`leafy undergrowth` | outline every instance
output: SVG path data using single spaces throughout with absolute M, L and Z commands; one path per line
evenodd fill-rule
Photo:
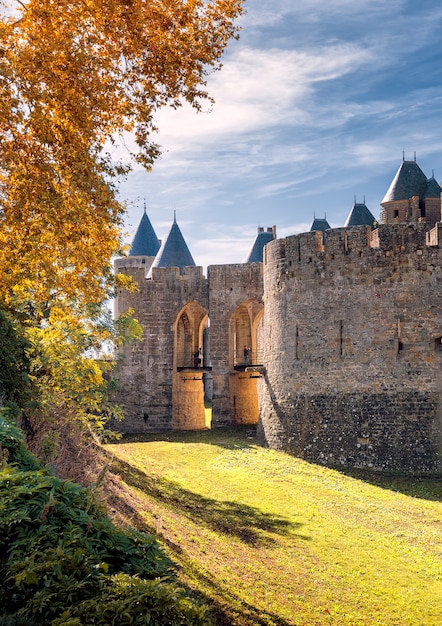
M 0 408 L 0 624 L 11 626 L 108 626 L 112 625 L 193 626 L 208 624 L 207 611 L 176 586 L 172 564 L 152 536 L 129 529 L 124 530 L 115 526 L 96 500 L 94 488 L 87 490 L 79 485 L 59 478 L 46 468 L 27 450 L 20 430 L 6 418 Z
M 220 626 L 280 625 L 309 626 L 435 626 L 442 623 L 442 485 L 435 479 L 415 479 L 358 472 L 345 473 L 308 463 L 280 452 L 264 449 L 255 445 L 252 431 L 218 429 L 197 433 L 171 433 L 153 436 L 140 441 L 128 439 L 105 447 L 113 456 L 113 494 L 110 499 L 116 516 L 158 536 L 173 560 L 180 565 L 180 579 L 211 605 L 215 623 Z

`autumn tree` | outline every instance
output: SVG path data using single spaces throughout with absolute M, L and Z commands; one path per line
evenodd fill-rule
M 13 0 L 0 3 L 2 13 L 0 20 L 0 303 L 9 308 L 28 309 L 38 321 L 45 315 L 54 301 L 68 303 L 77 316 L 89 315 L 88 304 L 101 302 L 112 290 L 113 280 L 110 258 L 120 250 L 124 208 L 117 198 L 118 178 L 127 172 L 131 162 L 113 162 L 108 148 L 129 133 L 135 136 L 136 148 L 131 158 L 149 169 L 160 152 L 152 138 L 157 110 L 167 105 L 177 107 L 186 101 L 198 109 L 209 97 L 205 89 L 207 72 L 219 69 L 221 57 L 229 40 L 237 34 L 235 20 L 242 11 L 242 0 Z
M 221 67 L 221 57 L 230 38 L 237 36 L 236 18 L 242 13 L 242 0 L 0 0 L 0 308 L 14 312 L 25 324 L 31 360 L 29 375 L 38 394 L 33 403 L 34 416 L 46 415 L 46 424 L 57 422 L 102 425 L 107 396 L 106 378 L 93 355 L 99 341 L 108 338 L 119 341 L 139 332 L 136 323 L 127 316 L 111 328 L 103 321 L 101 304 L 112 294 L 117 279 L 113 276 L 111 258 L 121 250 L 124 207 L 118 200 L 117 185 L 135 161 L 149 170 L 161 150 L 153 140 L 156 113 L 163 106 L 179 107 L 186 102 L 197 109 L 211 99 L 205 89 L 207 74 Z M 122 163 L 113 161 L 111 153 L 115 145 L 124 144 L 128 135 L 135 138 L 135 148 Z

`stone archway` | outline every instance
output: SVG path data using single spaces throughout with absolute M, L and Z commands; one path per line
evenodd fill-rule
M 185 305 L 179 312 L 173 325 L 174 337 L 174 348 L 172 390 L 172 413 L 174 430 L 195 430 L 207 428 L 204 400 L 204 389 L 203 376 L 212 369 L 204 361 L 204 354 L 207 358 L 204 344 L 205 330 L 208 324 L 208 314 L 197 302 L 193 301 Z
M 261 350 L 259 344 L 259 335 L 258 328 L 263 315 L 263 305 L 255 300 L 249 300 L 240 304 L 231 315 L 229 326 L 229 373 L 230 407 L 233 424 L 257 424 L 259 415 L 257 384 L 257 379 L 262 376 Z

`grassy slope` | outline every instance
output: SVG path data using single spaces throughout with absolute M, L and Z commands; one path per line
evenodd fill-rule
M 246 431 L 215 430 L 210 432 L 172 434 L 141 442 L 128 442 L 106 446 L 115 454 L 114 469 L 121 477 L 133 510 L 127 519 L 158 535 L 180 567 L 182 580 L 206 598 L 215 608 L 216 623 L 226 625 L 265 625 L 434 626 L 442 625 L 442 487 L 435 481 L 412 481 L 363 475 L 365 480 L 305 462 L 282 453 L 257 447 Z

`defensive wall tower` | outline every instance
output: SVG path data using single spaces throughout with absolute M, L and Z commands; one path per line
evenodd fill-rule
M 208 285 L 200 267 L 186 267 L 181 275 L 178 268 L 151 268 L 147 262 L 143 267 L 130 264 L 130 258 L 116 260 L 116 269 L 131 276 L 138 283 L 139 291 L 134 293 L 123 290 L 118 294 L 116 314 L 132 308 L 143 329 L 142 340 L 124 348 L 121 353 L 119 368 L 120 388 L 117 400 L 124 406 L 126 418 L 123 423 L 113 425 L 127 433 L 135 433 L 181 429 L 192 429 L 205 428 L 204 396 L 203 377 L 208 370 L 201 364 L 195 369 L 194 355 L 203 347 L 203 336 L 208 317 Z M 145 277 L 151 271 L 150 279 Z
M 213 401 L 212 424 L 216 426 L 228 424 L 257 424 L 259 412 L 258 405 L 257 380 L 261 376 L 262 351 L 259 341 L 259 327 L 263 312 L 262 296 L 263 292 L 262 262 L 244 264 L 216 265 L 208 267 L 211 359 L 213 382 Z
M 135 250 L 141 254 L 115 260 L 115 271 L 130 275 L 139 288 L 133 293 L 122 289 L 117 295 L 115 309 L 116 316 L 131 309 L 143 328 L 142 340 L 121 350 L 119 369 L 120 386 L 117 399 L 125 408 L 125 421 L 112 427 L 133 433 L 206 428 L 205 400 L 213 400 L 212 425 L 217 426 L 227 424 L 256 424 L 259 416 L 257 382 L 262 373 L 259 330 L 263 312 L 262 295 L 263 291 L 262 258 L 264 245 L 276 235 L 275 227 L 266 230 L 260 229 L 252 250 L 258 261 L 209 267 L 207 280 L 200 267 L 196 267 L 175 220 L 171 230 L 155 257 L 144 253 L 150 251 L 142 247 Z
M 427 229 L 431 229 L 442 220 L 441 209 L 441 187 L 433 175 L 428 179 L 417 163 L 415 157 L 414 161 L 403 160 L 394 178 L 381 203 L 382 210 L 381 217 L 381 223 L 388 224 L 395 224 L 413 222 L 422 222 L 427 225 Z
M 363 226 L 306 233 L 272 241 L 265 247 L 264 278 L 263 359 L 267 371 L 258 384 L 260 411 L 258 435 L 261 442 L 312 461 L 337 466 L 350 466 L 400 470 L 419 473 L 437 473 L 442 471 L 442 226 L 440 222 L 427 234 L 425 224 L 380 225 L 376 230 Z

